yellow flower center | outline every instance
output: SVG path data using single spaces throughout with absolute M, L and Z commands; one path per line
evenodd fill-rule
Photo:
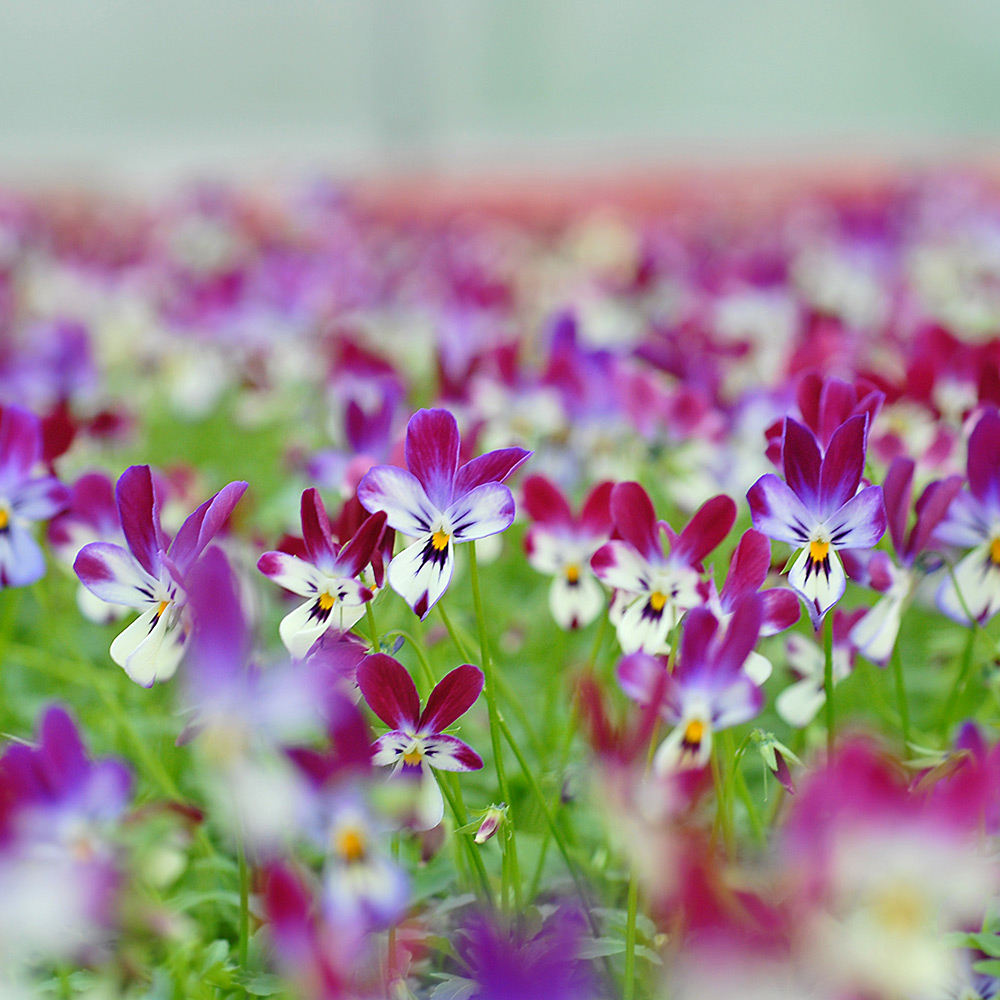
M 338 832 L 335 839 L 335 849 L 345 862 L 356 863 L 364 859 L 366 852 L 365 840 L 362 832 L 356 828 L 350 827 Z
M 162 600 L 159 604 L 156 614 L 156 618 L 159 619 L 164 613 L 166 609 L 170 606 L 171 602 L 168 600 Z
M 659 591 L 655 591 L 650 597 L 649 602 L 650 606 L 654 611 L 659 612 L 663 610 L 667 600 L 666 595 Z
M 570 584 L 574 584 L 578 583 L 580 575 L 580 568 L 574 564 L 566 568 L 566 578 Z
M 1000 566 L 1000 537 L 996 537 L 991 542 L 989 552 L 990 561 L 995 565 Z
M 704 737 L 706 728 L 705 723 L 697 719 L 690 720 L 685 729 L 682 741 L 684 745 L 692 747 L 699 747 Z
M 830 544 L 828 541 L 814 540 L 810 542 L 809 552 L 810 550 L 810 558 L 813 563 L 821 563 L 827 558 L 830 548 Z
M 438 530 L 433 533 L 431 540 L 433 547 L 438 551 L 443 551 L 447 548 L 450 538 L 449 534 L 440 530 Z
M 10 518 L 9 512 L 6 508 L 0 507 L 0 530 L 4 530 L 9 526 Z
M 872 900 L 871 908 L 878 921 L 889 930 L 902 934 L 914 934 L 928 922 L 928 904 L 925 898 L 908 885 L 901 883 L 895 883 L 884 887 Z
M 419 744 L 415 743 L 402 755 L 403 762 L 407 765 L 412 766 L 419 765 L 422 759 L 423 754 Z
M 320 594 L 318 602 L 319 608 L 323 611 L 329 611 L 334 605 L 336 600 L 335 596 L 325 591 L 324 593 Z

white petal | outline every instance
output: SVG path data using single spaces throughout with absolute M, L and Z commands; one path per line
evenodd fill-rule
M 389 564 L 387 576 L 390 585 L 420 617 L 424 618 L 446 590 L 451 580 L 454 566 L 453 541 L 449 539 L 446 550 L 440 551 L 434 548 L 431 534 L 427 534 L 395 556 Z
M 850 642 L 869 660 L 878 664 L 883 664 L 889 660 L 898 635 L 904 602 L 903 598 L 896 594 L 887 593 L 879 599 L 865 615 L 855 624 L 850 633 Z
M 756 651 L 751 651 L 742 667 L 742 671 L 757 687 L 762 686 L 772 673 L 772 665 L 768 659 Z
M 561 574 L 554 579 L 549 590 L 549 606 L 554 619 L 561 629 L 567 630 L 574 628 L 584 628 L 596 618 L 604 606 L 604 591 L 589 571 L 583 571 L 575 583 L 570 583 L 566 576 Z
M 417 808 L 415 828 L 427 830 L 437 826 L 442 820 L 444 813 L 444 800 L 433 771 L 430 767 L 421 767 L 420 790 Z
M 119 604 L 107 602 L 98 597 L 81 584 L 76 591 L 77 606 L 86 619 L 94 623 L 102 625 L 109 624 L 128 613 L 128 609 Z
M 702 768 L 709 762 L 712 745 L 712 728 L 702 720 L 704 728 L 700 742 L 695 752 L 686 749 L 683 744 L 683 738 L 690 719 L 684 717 L 661 744 L 654 755 L 652 766 L 654 773 L 664 775 L 681 770 Z
M 173 608 L 167 608 L 163 614 L 158 614 L 158 606 L 145 611 L 111 642 L 110 654 L 113 661 L 123 668 L 132 680 L 145 687 L 151 687 L 154 682 L 166 680 L 173 676 L 183 654 L 183 631 L 180 623 L 174 621 L 175 615 Z
M 802 728 L 812 721 L 825 703 L 826 696 L 822 681 L 809 677 L 794 683 L 780 693 L 775 702 L 775 708 L 779 716 L 790 725 L 796 728 Z
M 845 592 L 846 578 L 840 558 L 833 549 L 827 550 L 829 573 L 819 564 L 813 564 L 810 557 L 810 547 L 806 546 L 798 556 L 788 574 L 789 583 L 798 593 L 804 597 L 811 608 L 810 612 L 814 622 L 835 604 Z M 807 567 L 810 571 L 807 580 Z
M 274 582 L 285 589 L 300 596 L 309 596 L 320 592 L 328 580 L 328 575 L 323 573 L 311 563 L 288 553 L 274 551 L 265 553 L 258 562 L 258 569 Z
M 279 635 L 286 648 L 292 656 L 298 659 L 304 657 L 313 644 L 327 631 L 333 618 L 333 609 L 324 614 L 319 609 L 319 597 L 311 597 L 283 618 L 279 626 Z
M 655 612 L 650 605 L 650 595 L 642 594 L 625 610 L 617 627 L 617 635 L 622 651 L 626 654 L 642 651 L 651 654 L 662 653 L 666 647 L 667 636 L 676 622 L 677 614 L 675 606 L 669 600 L 659 612 Z
M 1000 609 L 1000 567 L 993 563 L 990 556 L 990 543 L 985 543 L 972 550 L 954 568 L 954 579 L 949 575 L 944 579 L 938 592 L 937 602 L 941 611 L 957 622 L 968 625 L 969 619 L 961 601 L 977 621 L 986 621 Z

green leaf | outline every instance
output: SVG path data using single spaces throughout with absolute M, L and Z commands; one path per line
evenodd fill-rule
M 261 972 L 259 973 L 241 973 L 234 976 L 234 981 L 240 984 L 247 993 L 256 996 L 271 996 L 287 991 L 287 983 L 271 973 Z
M 1000 977 L 1000 959 L 993 958 L 973 963 L 973 969 L 975 972 L 996 977 Z
M 429 1000 L 470 1000 L 475 994 L 478 989 L 478 984 L 473 981 L 458 977 L 449 977 L 437 985 L 430 994 Z
M 577 957 L 584 959 L 602 957 L 625 952 L 625 941 L 619 937 L 603 937 L 601 938 L 589 938 L 582 941 L 577 948 Z

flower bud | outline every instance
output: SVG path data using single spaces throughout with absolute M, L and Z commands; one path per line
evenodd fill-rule
M 498 805 L 491 805 L 486 811 L 474 839 L 476 844 L 482 844 L 495 835 L 507 818 L 507 807 L 505 803 Z

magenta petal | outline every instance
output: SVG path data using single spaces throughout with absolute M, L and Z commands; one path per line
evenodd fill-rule
M 413 681 L 406 669 L 396 660 L 384 654 L 376 653 L 365 658 L 357 668 L 357 681 L 365 700 L 378 717 L 392 729 L 415 732 L 420 711 L 419 697 Z
M 685 621 L 680 642 L 678 672 L 686 674 L 698 669 L 705 661 L 708 646 L 716 632 L 719 624 L 713 614 L 706 608 L 698 607 L 689 612 Z
M 823 389 L 823 378 L 816 373 L 811 372 L 804 375 L 799 382 L 796 392 L 796 400 L 801 414 L 807 426 L 812 427 L 820 427 L 820 402 Z
M 600 537 L 606 537 L 610 534 L 613 525 L 610 505 L 611 495 L 614 485 L 611 481 L 605 481 L 596 485 L 589 494 L 584 503 L 580 518 L 580 525 L 590 535 Z
M 801 615 L 801 606 L 798 596 L 793 591 L 786 588 L 774 588 L 760 593 L 763 603 L 763 619 L 760 633 L 765 636 L 776 634 L 789 628 L 797 622 Z
M 798 546 L 807 544 L 817 521 L 816 516 L 807 509 L 786 483 L 772 472 L 760 477 L 747 493 L 754 528 L 771 538 Z
M 371 560 L 372 555 L 384 532 L 387 514 L 381 511 L 369 516 L 360 526 L 350 540 L 340 549 L 335 562 L 338 571 L 345 576 L 356 577 Z
M 454 496 L 460 496 L 480 485 L 491 482 L 502 482 L 530 457 L 532 453 L 517 446 L 493 451 L 477 457 L 464 465 L 458 470 L 454 486 Z
M 41 434 L 39 420 L 34 414 L 16 405 L 4 406 L 0 418 L 0 491 L 7 493 L 27 478 L 41 454 Z
M 659 707 L 669 680 L 666 661 L 663 657 L 651 655 L 643 652 L 636 652 L 623 657 L 618 663 L 616 672 L 619 685 L 627 696 L 642 707 L 653 705 Z
M 514 520 L 515 506 L 512 494 L 508 487 L 498 483 L 484 483 L 455 501 L 446 511 L 446 515 L 451 524 L 455 543 L 482 538 L 506 530 Z
M 883 490 L 888 526 L 895 551 L 902 555 L 904 551 L 906 530 L 910 509 L 913 476 L 916 464 L 912 459 L 898 455 L 892 462 L 884 480 Z
M 435 508 L 418 479 L 409 471 L 390 465 L 381 465 L 370 469 L 359 484 L 357 494 L 360 504 L 370 513 L 386 511 L 389 527 L 412 536 L 417 536 L 427 533 L 443 508 Z
M 405 446 L 406 462 L 410 472 L 417 478 L 431 502 L 442 511 L 451 504 L 458 465 L 460 438 L 457 423 L 454 416 L 445 409 L 422 409 L 413 415 L 408 423 Z
M 622 538 L 627 542 L 647 560 L 659 563 L 663 562 L 663 554 L 659 539 L 656 518 L 652 503 L 645 489 L 638 482 L 624 482 L 614 486 L 611 495 L 611 511 L 615 527 Z
M 828 377 L 823 382 L 820 392 L 818 422 L 813 425 L 817 429 L 821 441 L 830 442 L 836 431 L 850 415 L 857 399 L 857 392 L 851 384 L 839 378 Z
M 120 545 L 104 542 L 94 542 L 84 546 L 77 555 L 73 568 L 83 585 L 102 600 L 132 607 L 140 607 L 154 603 L 163 597 L 158 580 L 150 576 L 138 563 L 134 556 Z
M 562 492 L 548 479 L 540 475 L 533 475 L 524 480 L 522 492 L 522 505 L 533 522 L 549 526 L 559 526 L 570 527 L 573 522 L 572 512 Z
M 786 418 L 782 449 L 785 477 L 789 488 L 809 508 L 816 509 L 819 498 L 821 459 L 819 447 L 812 433 L 805 427 L 790 418 Z
M 440 733 L 422 738 L 421 744 L 426 765 L 439 770 L 456 771 L 468 771 L 481 769 L 483 765 L 482 759 L 468 744 L 454 736 Z
M 418 724 L 418 733 L 423 734 L 440 732 L 453 723 L 471 707 L 480 695 L 484 684 L 484 675 L 478 667 L 466 663 L 450 671 L 432 690 Z
M 759 637 L 763 619 L 763 601 L 758 593 L 746 593 L 738 598 L 715 658 L 715 666 L 718 671 L 737 673 L 756 644 Z
M 820 482 L 820 509 L 824 516 L 840 508 L 856 493 L 862 475 L 865 458 L 865 441 L 867 430 L 867 416 L 859 415 L 849 419 L 835 431 L 822 463 Z
M 304 543 L 311 562 L 319 568 L 329 569 L 337 558 L 331 542 L 331 528 L 324 504 L 315 488 L 309 488 L 302 493 L 300 508 Z
M 89 769 L 84 750 L 77 728 L 68 712 L 60 706 L 53 706 L 47 710 L 40 724 L 40 746 L 36 759 L 42 770 L 49 791 L 68 791 L 83 781 Z
M 237 591 L 235 578 L 226 556 L 219 547 L 211 546 L 190 573 L 187 590 L 193 623 L 190 651 L 186 654 L 192 665 L 192 684 L 203 689 L 221 681 L 238 677 L 245 671 L 250 649 L 250 637 Z
M 881 486 L 871 486 L 862 490 L 830 518 L 827 523 L 831 543 L 834 548 L 872 548 L 879 540 L 886 530 L 886 515 Z
M 232 482 L 204 503 L 185 520 L 170 546 L 169 552 L 172 560 L 181 574 L 186 574 L 203 550 L 221 529 L 245 491 L 248 484 L 244 482 Z
M 731 559 L 726 579 L 720 596 L 724 607 L 729 608 L 738 595 L 746 591 L 757 591 L 764 582 L 770 568 L 771 556 L 770 542 L 765 535 L 751 528 L 744 532 Z
M 699 563 L 727 536 L 736 518 L 737 510 L 734 500 L 725 495 L 720 495 L 706 501 L 693 516 L 688 524 L 680 533 L 673 545 L 672 554 L 692 565 Z
M 916 505 L 917 520 L 912 530 L 904 555 L 910 560 L 927 547 L 936 528 L 947 514 L 952 503 L 961 490 L 963 483 L 962 476 L 952 475 L 943 480 L 929 484 L 921 495 Z
M 970 492 L 983 504 L 995 512 L 1000 508 L 1000 415 L 995 411 L 989 411 L 980 418 L 969 439 L 967 467 Z
M 166 547 L 159 520 L 159 501 L 149 466 L 130 466 L 119 478 L 116 489 L 116 499 L 122 527 L 129 548 L 141 566 L 153 577 L 158 577 L 161 562 L 159 553 Z

